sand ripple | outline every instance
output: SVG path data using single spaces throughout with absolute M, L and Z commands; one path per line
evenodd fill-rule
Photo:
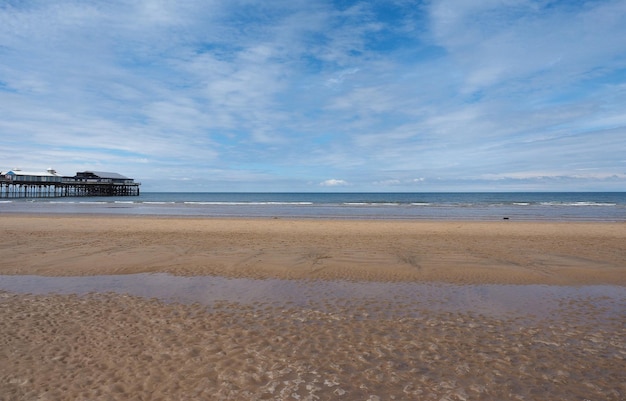
M 435 400 L 552 399 L 622 400 L 625 396 L 626 329 L 622 317 L 593 321 L 593 307 L 587 302 L 565 302 L 552 318 L 534 320 L 524 316 L 502 319 L 471 313 L 444 313 L 423 309 L 418 317 L 403 317 L 399 311 L 393 319 L 374 312 L 394 306 L 372 302 L 359 308 L 325 300 L 323 305 L 306 307 L 220 303 L 211 306 L 168 304 L 155 300 L 113 294 L 78 296 L 63 295 L 37 296 L 2 293 L 0 307 L 0 400 L 244 400 L 361 400 L 406 399 Z

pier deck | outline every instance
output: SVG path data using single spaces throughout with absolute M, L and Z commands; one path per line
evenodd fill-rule
M 0 198 L 39 198 L 72 197 L 111 196 L 138 196 L 140 192 L 139 188 L 140 184 L 132 179 L 117 175 L 113 178 L 101 178 L 90 172 L 77 173 L 77 177 L 9 175 L 0 175 Z
M 107 196 L 137 196 L 140 194 L 139 183 L 129 184 L 99 183 L 74 183 L 64 182 L 60 183 L 32 182 L 12 182 L 0 179 L 0 198 L 36 198 L 59 197 Z

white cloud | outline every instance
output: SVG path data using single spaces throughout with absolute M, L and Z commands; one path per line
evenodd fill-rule
M 626 173 L 603 172 L 583 173 L 576 173 L 572 174 L 566 171 L 523 171 L 517 172 L 491 174 L 487 174 L 482 177 L 487 180 L 530 180 L 553 179 L 565 179 L 588 180 L 622 180 L 626 179 Z
M 329 86 L 333 86 L 342 84 L 348 77 L 357 73 L 358 73 L 359 69 L 357 68 L 351 68 L 349 69 L 343 70 L 336 73 L 331 77 L 326 80 L 326 85 Z
M 329 187 L 341 186 L 345 186 L 349 184 L 345 180 L 339 179 L 329 179 L 320 183 L 320 186 Z

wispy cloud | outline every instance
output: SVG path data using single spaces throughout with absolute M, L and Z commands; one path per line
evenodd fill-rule
M 458 0 L 315 2 L 188 1 L 180 3 L 149 0 L 122 2 L 60 0 L 53 2 L 10 2 L 0 5 L 0 168 L 42 169 L 50 166 L 67 175 L 81 169 L 115 170 L 143 181 L 146 190 L 313 190 L 333 187 L 354 190 L 463 190 L 503 189 L 624 190 L 626 169 L 622 158 L 626 148 L 626 41 L 626 2 L 620 0 L 589 2 L 541 2 L 521 0 L 467 2 Z

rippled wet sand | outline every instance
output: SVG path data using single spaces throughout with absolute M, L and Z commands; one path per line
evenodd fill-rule
M 563 298 L 546 317 L 516 312 L 507 317 L 469 312 L 440 312 L 418 302 L 369 299 L 352 302 L 345 299 L 328 297 L 305 305 L 253 302 L 249 304 L 217 302 L 210 305 L 171 303 L 119 294 L 61 295 L 20 295 L 0 293 L 0 392 L 2 400 L 44 399 L 102 400 L 241 399 L 351 400 L 402 399 L 437 400 L 482 400 L 505 399 L 534 400 L 622 400 L 626 392 L 624 370 L 626 355 L 623 297 L 607 303 L 600 298 Z

